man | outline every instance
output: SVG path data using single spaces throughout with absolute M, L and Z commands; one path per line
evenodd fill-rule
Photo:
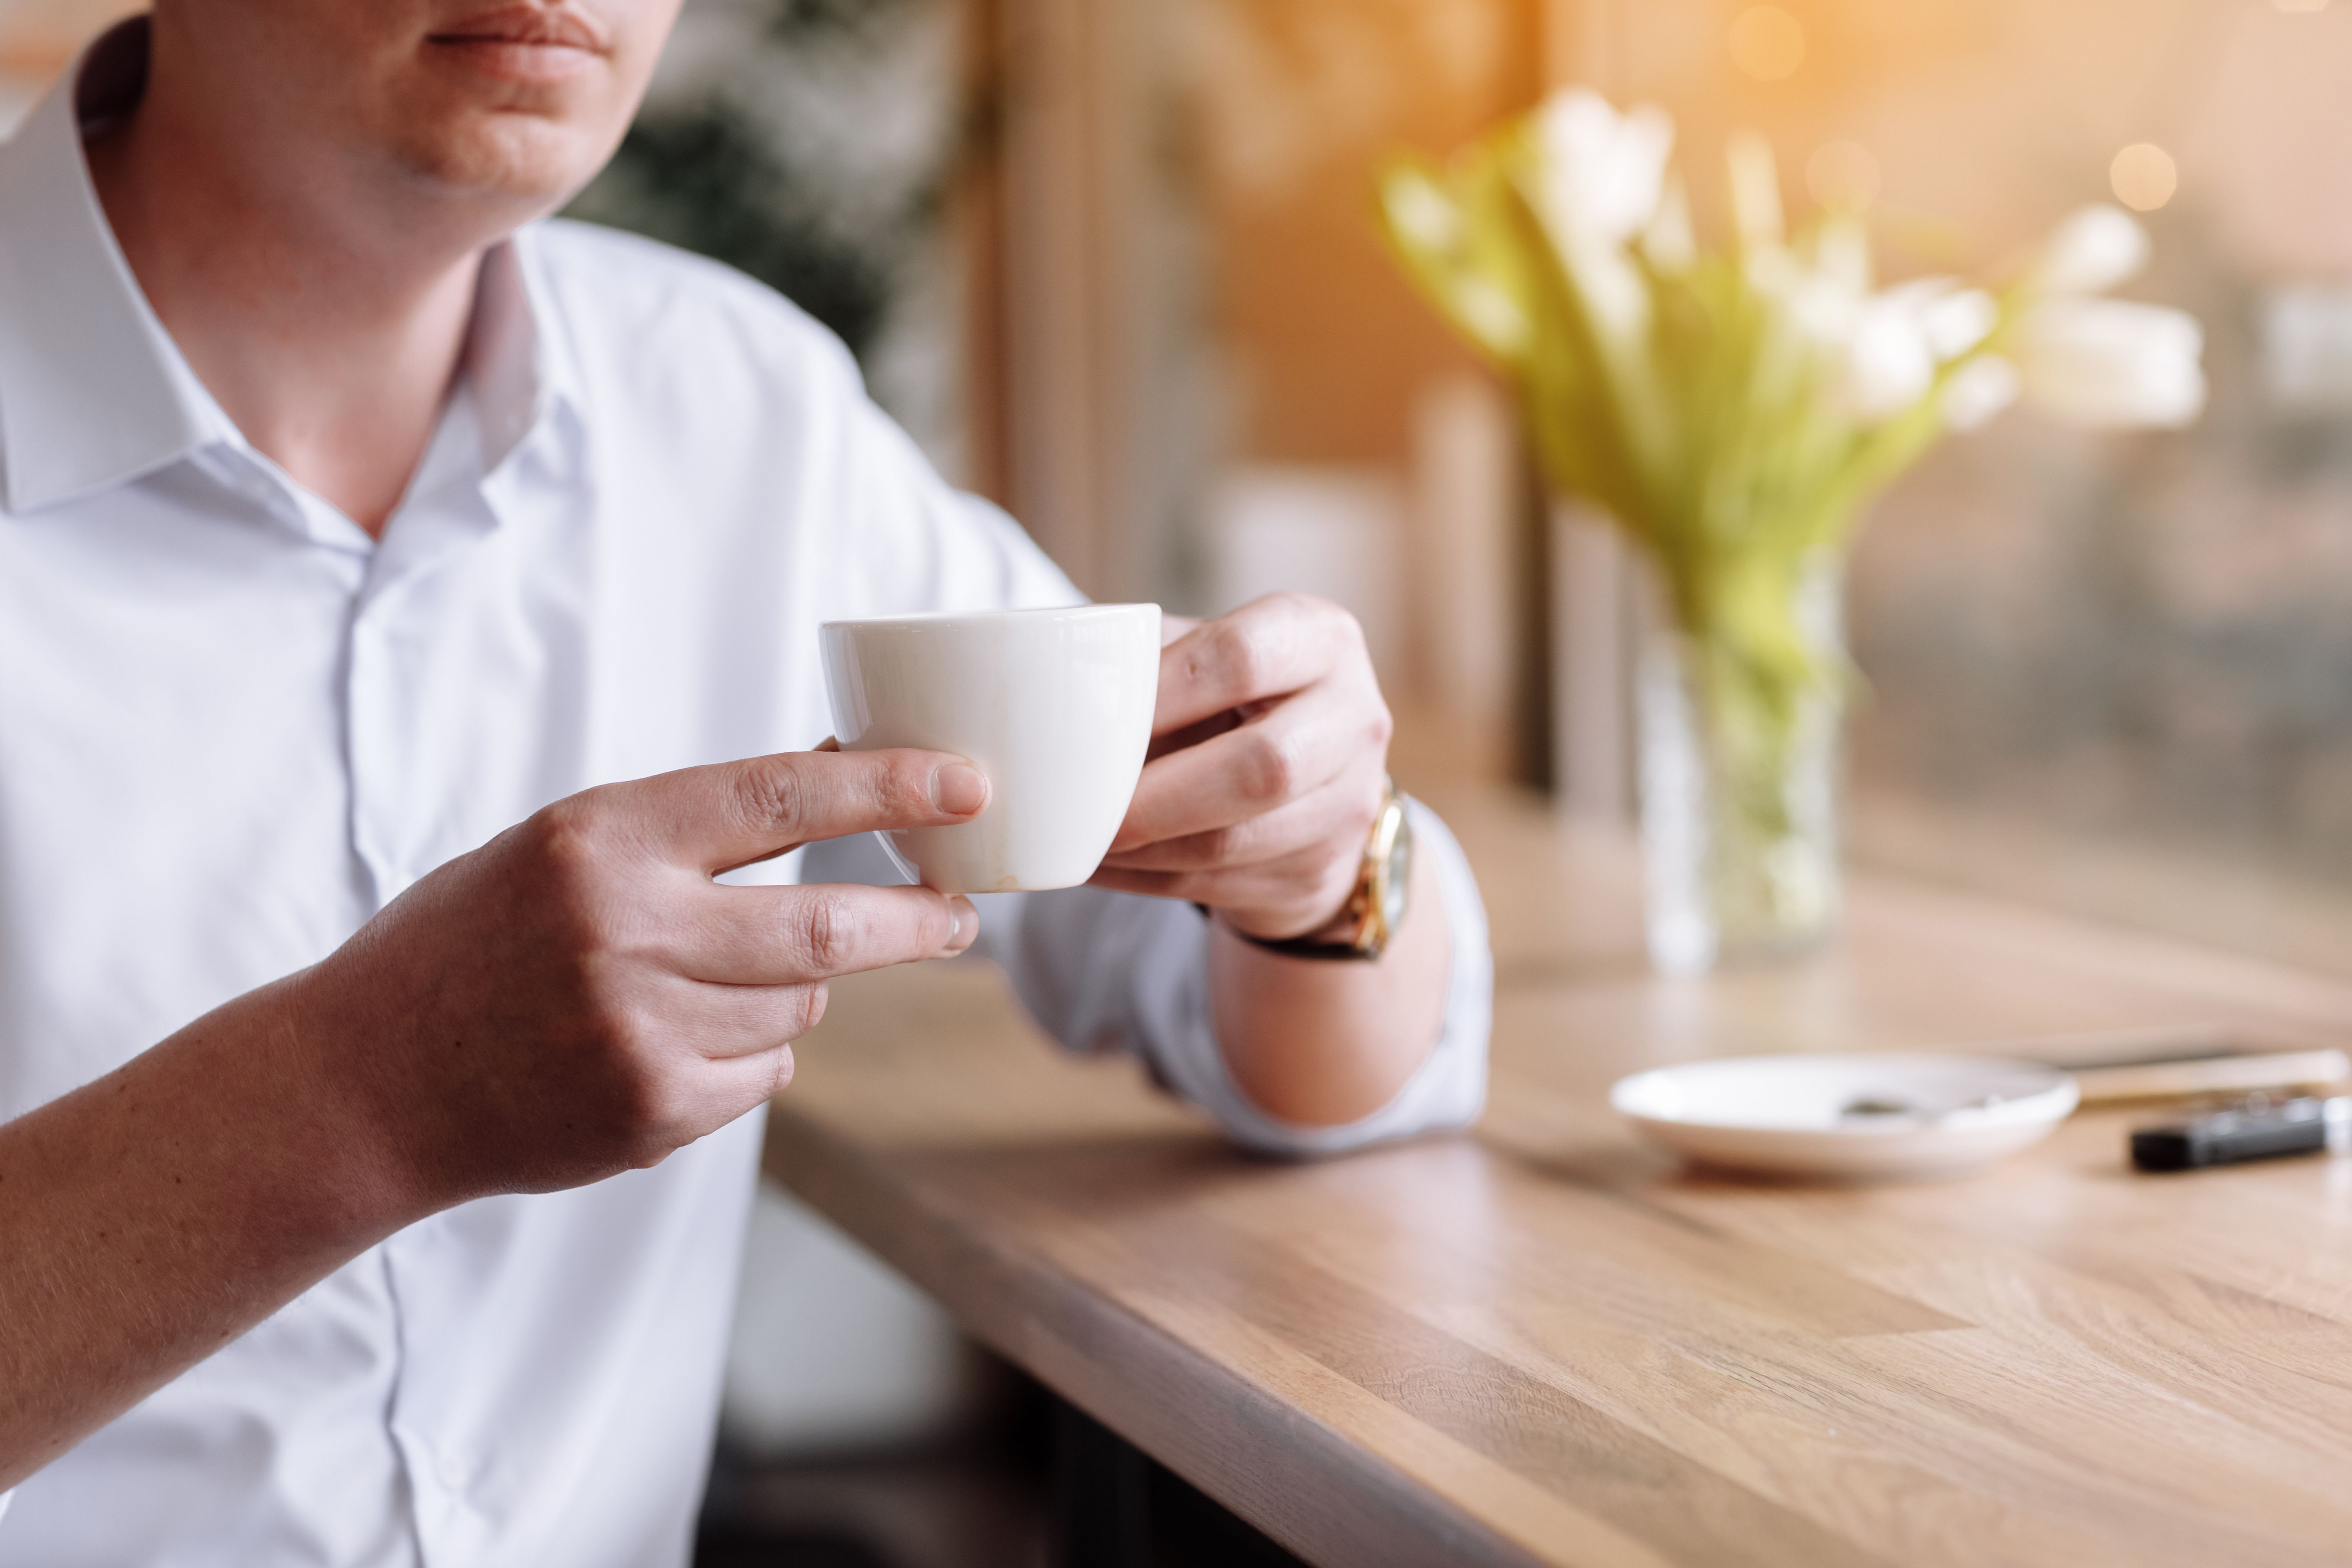
M 824 617 L 1069 601 L 1073 590 L 1004 519 L 943 487 L 864 396 L 839 345 L 748 280 L 644 242 L 567 225 L 536 226 L 610 155 L 648 76 L 677 0 L 159 0 L 153 15 L 108 35 L 0 154 L 0 1562 L 34 1563 L 643 1565 L 681 1562 L 709 1437 L 723 1332 L 762 1119 L 832 975 L 962 951 L 977 935 L 973 906 L 922 889 L 792 886 L 785 851 L 826 837 L 971 817 L 990 786 L 961 758 L 828 751 L 814 629 Z M 1157 724 L 1164 738 L 1097 882 L 1002 911 L 992 938 L 1040 1020 L 1075 1047 L 1125 1047 L 1252 1144 L 1306 1152 L 1467 1121 L 1482 1096 L 1488 962 L 1475 889 L 1443 828 L 1421 812 L 1409 910 L 1386 942 L 1360 900 L 1389 722 L 1352 623 L 1328 605 L 1277 598 L 1184 632 L 1165 652 Z

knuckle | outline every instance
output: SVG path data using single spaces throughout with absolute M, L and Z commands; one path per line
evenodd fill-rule
M 690 1136 L 687 1099 L 675 1077 L 652 1060 L 639 1060 L 621 1076 L 625 1121 L 637 1142 L 674 1147 Z
M 1255 693 L 1268 673 L 1270 659 L 1264 639 L 1249 626 L 1229 621 L 1219 625 L 1213 651 L 1216 667 L 1230 685 Z
M 789 830 L 810 816 L 813 785 L 800 769 L 789 762 L 771 761 L 738 771 L 733 782 L 735 808 L 746 823 L 757 830 Z
M 1294 791 L 1300 764 L 1295 745 L 1285 736 L 1261 725 L 1255 731 L 1253 739 L 1243 753 L 1241 786 L 1244 796 L 1255 804 L 1270 805 L 1286 800 Z
M 572 978 L 586 983 L 586 967 L 604 956 L 659 947 L 659 935 L 649 924 L 645 900 L 631 896 L 630 885 L 643 874 L 627 814 L 600 790 L 554 802 L 509 831 L 516 852 L 506 869 L 521 874 L 510 883 L 512 928 L 543 961 L 578 964 Z
M 609 856 L 611 834 L 606 809 L 593 791 L 557 801 L 528 818 L 520 830 L 522 847 L 533 863 L 533 868 L 558 888 L 570 889 L 593 880 Z
M 659 1036 L 661 1026 L 647 1008 L 626 1000 L 607 995 L 611 985 L 603 973 L 603 966 L 591 963 L 582 977 L 589 1009 L 587 1033 L 589 1046 L 616 1069 L 625 1083 L 633 1084 L 646 1069 L 652 1055 L 650 1047 Z
M 926 754 L 911 753 L 895 757 L 876 783 L 874 805 L 877 818 L 897 821 L 922 821 L 936 816 L 931 797 L 932 760 Z
M 1358 626 L 1356 617 L 1344 605 L 1328 597 L 1294 590 L 1283 592 L 1276 596 L 1286 614 L 1298 624 L 1323 632 L 1337 632 Z
M 813 973 L 832 973 L 845 964 L 856 944 L 858 923 L 845 894 L 832 889 L 812 889 L 803 903 L 800 923 L 799 946 L 805 964 Z
M 926 900 L 915 931 L 918 951 L 927 952 L 944 947 L 955 935 L 956 919 L 952 907 L 944 896 L 934 896 Z
M 1271 609 L 1287 617 L 1305 618 L 1316 616 L 1331 606 L 1328 601 L 1297 590 L 1280 590 L 1267 595 L 1265 604 Z
M 1284 613 L 1283 622 L 1297 637 L 1335 637 L 1360 644 L 1362 635 L 1360 624 L 1352 613 L 1333 600 L 1297 591 L 1286 591 L 1276 596 Z
M 1168 842 L 1158 850 L 1159 864 L 1171 872 L 1188 872 L 1213 868 L 1234 858 L 1242 841 L 1237 827 L 1228 826 L 1202 830 Z
M 752 1034 L 756 1033 L 758 1048 L 766 1049 L 792 1042 L 813 1027 L 815 1010 L 812 995 L 822 989 L 824 982 L 807 982 L 774 987 L 762 997 L 756 1024 L 746 1026 L 745 1041 L 749 1045 Z

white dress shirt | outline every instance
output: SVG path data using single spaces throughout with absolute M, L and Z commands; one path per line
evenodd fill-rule
M 89 1082 L 222 1001 L 321 958 L 409 883 L 550 801 L 598 783 L 816 743 L 829 732 L 814 629 L 826 617 L 1068 602 L 1069 584 L 1002 513 L 949 489 L 867 399 L 842 346 L 786 302 L 734 272 L 634 237 L 555 222 L 527 230 L 488 258 L 463 381 L 380 544 L 253 449 L 199 384 L 145 302 L 95 201 L 79 145 L 99 73 L 46 100 L 0 153 L 0 1121 Z M 563 1194 L 478 1200 L 413 1226 L 359 1258 L 0 1500 L 0 1564 L 656 1568 L 684 1562 L 711 1437 L 724 1340 L 764 1117 L 754 1114 L 647 1169 Z M 1476 892 L 1452 839 L 1423 811 L 1420 844 L 1438 863 L 1455 955 L 1442 1040 L 1394 1103 L 1353 1127 L 1306 1132 L 1257 1112 L 1227 1077 L 1207 1012 L 1203 921 L 1186 905 L 1079 889 L 991 910 L 992 944 L 1041 1021 L 1074 1049 L 1125 1048 L 1249 1144 L 1315 1152 L 1470 1121 L 1483 1100 L 1490 966 Z

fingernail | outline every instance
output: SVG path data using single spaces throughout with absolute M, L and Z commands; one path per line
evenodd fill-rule
M 976 908 L 961 896 L 950 900 L 953 927 L 948 948 L 949 952 L 959 952 L 969 947 L 976 937 L 979 921 Z
M 966 816 L 979 812 L 985 804 L 988 795 L 988 781 L 977 768 L 964 763 L 950 763 L 940 767 L 932 776 L 932 796 L 935 805 L 942 811 L 952 815 Z

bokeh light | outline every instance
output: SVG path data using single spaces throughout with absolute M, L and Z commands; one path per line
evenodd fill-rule
M 1880 191 L 1881 176 L 1877 161 L 1868 150 L 1852 141 L 1830 141 L 1816 149 L 1805 165 L 1806 187 L 1815 202 L 1825 208 L 1857 212 L 1869 208 Z
M 2178 175 L 2173 159 L 2161 148 L 2150 143 L 2137 143 L 2123 148 L 2113 160 L 2110 171 L 2111 186 L 2116 198 L 2126 206 L 2137 211 L 2152 211 L 2166 205 L 2177 190 Z
M 1732 61 L 1741 72 L 1759 81 L 1777 81 L 1790 77 L 1801 66 L 1807 53 L 1804 28 L 1796 17 L 1778 5 L 1756 5 L 1741 12 L 1733 21 L 1727 40 Z

